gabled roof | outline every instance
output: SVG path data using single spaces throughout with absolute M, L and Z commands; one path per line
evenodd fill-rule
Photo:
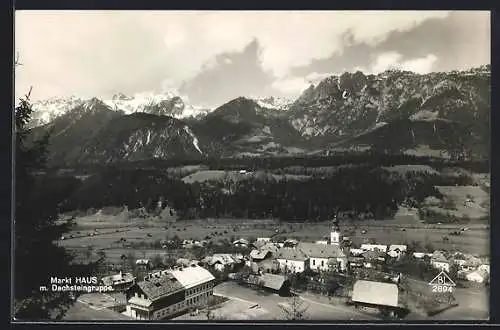
M 134 277 L 131 273 L 119 273 L 121 274 L 117 274 L 104 277 L 101 279 L 104 285 L 114 285 L 133 282 L 135 278 Z
M 385 254 L 382 252 L 376 251 L 372 251 L 371 250 L 364 252 L 362 255 L 362 257 L 368 260 L 372 260 L 380 258 L 385 258 Z
M 215 254 L 211 256 L 208 262 L 211 266 L 212 265 L 216 263 L 219 263 L 224 265 L 236 263 L 238 261 L 230 254 Z
M 434 262 L 444 262 L 448 263 L 449 261 L 447 257 L 446 256 L 443 251 L 435 250 L 430 259 Z
M 307 255 L 301 250 L 301 249 L 284 247 L 279 249 L 275 256 L 276 259 L 282 259 L 300 261 L 304 261 L 308 259 Z
M 376 305 L 398 307 L 399 297 L 399 292 L 397 284 L 361 280 L 355 282 L 353 289 L 352 301 L 355 302 L 371 304 Z
M 406 251 L 407 249 L 407 245 L 390 245 L 388 251 L 391 252 L 389 251 L 394 251 L 398 250 L 402 252 Z
M 154 301 L 163 297 L 171 294 L 183 289 L 183 285 L 173 276 L 168 273 L 164 273 L 159 276 L 153 276 L 147 280 L 142 281 L 137 283 L 137 285 L 145 294 L 149 300 Z
M 342 258 L 346 257 L 345 253 L 342 250 L 338 245 L 328 245 L 312 243 L 306 243 L 302 242 L 298 244 L 297 249 L 301 249 L 308 257 L 319 258 L 326 258 L 324 259 L 333 258 Z
M 249 244 L 249 241 L 243 238 L 241 238 L 239 239 L 234 241 L 233 244 L 247 244 L 245 245 Z
M 250 256 L 252 259 L 256 259 L 261 260 L 266 258 L 271 252 L 272 251 L 266 250 L 259 250 L 255 249 L 250 252 Z
M 272 274 L 268 273 L 266 273 L 261 276 L 261 278 L 264 282 L 264 287 L 270 288 L 276 290 L 280 290 L 285 282 L 287 281 L 285 277 L 281 275 Z
M 207 270 L 199 266 L 193 265 L 194 266 L 184 268 L 184 269 L 171 270 L 167 271 L 174 276 L 182 285 L 186 290 L 190 288 L 210 281 L 216 278 Z

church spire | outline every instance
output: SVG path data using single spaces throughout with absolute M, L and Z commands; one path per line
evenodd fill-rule
M 330 237 L 330 244 L 335 245 L 340 245 L 341 238 L 340 231 L 336 215 L 335 215 L 332 220 L 332 225 Z

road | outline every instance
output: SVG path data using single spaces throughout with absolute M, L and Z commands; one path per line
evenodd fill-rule
M 289 304 L 292 298 L 282 297 L 276 294 L 266 293 L 241 286 L 234 282 L 224 282 L 214 288 L 214 294 L 221 295 L 233 300 L 241 301 L 253 305 L 257 304 L 263 309 L 267 311 L 267 314 L 262 316 L 266 319 L 279 319 L 283 317 L 283 313 L 280 304 Z M 303 302 L 302 306 L 307 307 L 306 316 L 308 320 L 372 320 L 376 318 L 359 312 L 349 306 L 337 305 L 333 305 L 320 302 L 311 297 L 299 297 Z

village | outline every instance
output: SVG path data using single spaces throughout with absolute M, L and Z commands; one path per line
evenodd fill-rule
M 435 250 L 410 245 L 385 243 L 354 243 L 339 226 L 335 218 L 331 223 L 331 232 L 324 239 L 310 242 L 276 235 L 269 237 L 241 237 L 217 246 L 214 253 L 206 254 L 208 241 L 204 240 L 175 238 L 159 242 L 163 251 L 185 250 L 198 252 L 189 254 L 191 258 L 176 258 L 167 252 L 164 257 L 128 254 L 119 255 L 119 266 L 107 267 L 101 280 L 102 284 L 112 286 L 115 290 L 110 293 L 92 293 L 80 295 L 68 319 L 80 317 L 90 311 L 93 319 L 152 320 L 249 320 L 301 319 L 320 320 L 424 319 L 446 317 L 446 310 L 451 318 L 464 317 L 464 311 L 470 311 L 473 303 L 476 309 L 470 317 L 487 317 L 488 311 L 489 260 L 459 251 Z

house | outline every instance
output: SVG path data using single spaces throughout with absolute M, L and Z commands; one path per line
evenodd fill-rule
M 489 273 L 484 270 L 480 270 L 478 269 L 467 274 L 466 277 L 467 280 L 472 282 L 481 283 L 487 283 L 489 280 Z
M 363 253 L 362 256 L 364 260 L 363 266 L 366 268 L 373 268 L 378 264 L 382 264 L 385 260 L 385 256 L 386 256 L 384 252 L 377 250 L 376 251 L 368 250 Z
M 296 249 L 302 250 L 309 260 L 309 268 L 312 270 L 317 270 L 324 271 L 329 269 L 333 264 L 336 269 L 343 271 L 347 268 L 347 257 L 340 247 L 339 245 L 326 245 L 311 243 L 306 243 L 302 242 L 297 245 Z
M 480 265 L 477 269 L 483 271 L 484 271 L 489 274 L 490 274 L 490 265 L 488 264 L 484 264 Z
M 176 264 L 177 266 L 188 267 L 194 264 L 196 265 L 199 263 L 195 260 L 191 260 L 183 258 L 180 258 L 176 260 Z
M 405 245 L 390 245 L 387 253 L 390 257 L 395 258 L 399 258 L 405 254 L 407 250 L 407 246 Z
M 122 273 L 121 270 L 119 274 L 118 274 L 107 276 L 102 278 L 101 281 L 103 285 L 107 286 L 111 286 L 116 291 L 125 290 L 127 289 L 135 283 L 135 277 L 130 273 Z
M 281 296 L 290 296 L 290 289 L 291 285 L 289 280 L 287 280 L 284 275 L 269 274 L 267 273 L 262 275 L 250 275 L 247 281 L 248 283 L 255 284 L 265 289 L 266 291 L 278 294 Z
M 223 271 L 227 269 L 231 269 L 238 261 L 230 254 L 215 254 L 208 258 L 208 264 L 215 269 L 219 271 Z
M 359 256 L 352 256 L 348 257 L 348 266 L 351 268 L 358 268 L 363 267 L 365 263 L 365 259 L 363 257 Z
M 285 247 L 292 248 L 296 247 L 299 243 L 297 240 L 293 239 L 288 239 L 284 241 L 283 246 Z
M 309 263 L 309 258 L 301 249 L 283 247 L 276 253 L 275 258 L 278 263 L 279 263 L 279 267 L 281 271 L 285 272 L 289 271 L 295 273 L 303 272 L 307 268 Z
M 247 247 L 249 245 L 249 241 L 245 239 L 241 238 L 239 239 L 234 241 L 233 244 L 234 246 L 241 247 Z
M 137 259 L 135 263 L 137 264 L 135 265 L 145 268 L 149 268 L 151 265 L 151 263 L 149 259 Z
M 255 249 L 250 252 L 250 259 L 253 261 L 257 261 L 255 262 L 261 261 L 271 256 L 272 255 L 271 251 L 267 250 L 259 250 Z
M 329 242 L 326 240 L 318 240 L 320 241 L 316 241 L 315 244 L 319 244 L 328 245 Z
M 362 250 L 367 251 L 377 251 L 385 253 L 387 253 L 387 249 L 388 249 L 387 245 L 373 244 L 362 244 L 361 247 Z
M 366 250 L 354 248 L 350 248 L 350 250 L 349 251 L 352 256 L 358 256 L 362 255 L 365 251 Z
M 413 252 L 412 256 L 415 258 L 420 259 L 424 258 L 427 254 L 428 253 L 422 252 Z
M 450 262 L 443 252 L 438 250 L 435 250 L 431 257 L 431 264 L 434 268 L 447 272 L 451 271 L 450 270 Z
M 261 238 L 257 238 L 256 241 L 259 242 L 264 242 L 266 243 L 271 241 L 271 238 L 267 237 L 259 237 Z
M 381 310 L 388 310 L 393 315 L 397 314 L 402 311 L 401 305 L 399 303 L 399 290 L 397 285 L 393 283 L 387 283 L 372 281 L 358 280 L 354 283 L 351 300 L 354 305 L 358 307 L 366 307 Z

